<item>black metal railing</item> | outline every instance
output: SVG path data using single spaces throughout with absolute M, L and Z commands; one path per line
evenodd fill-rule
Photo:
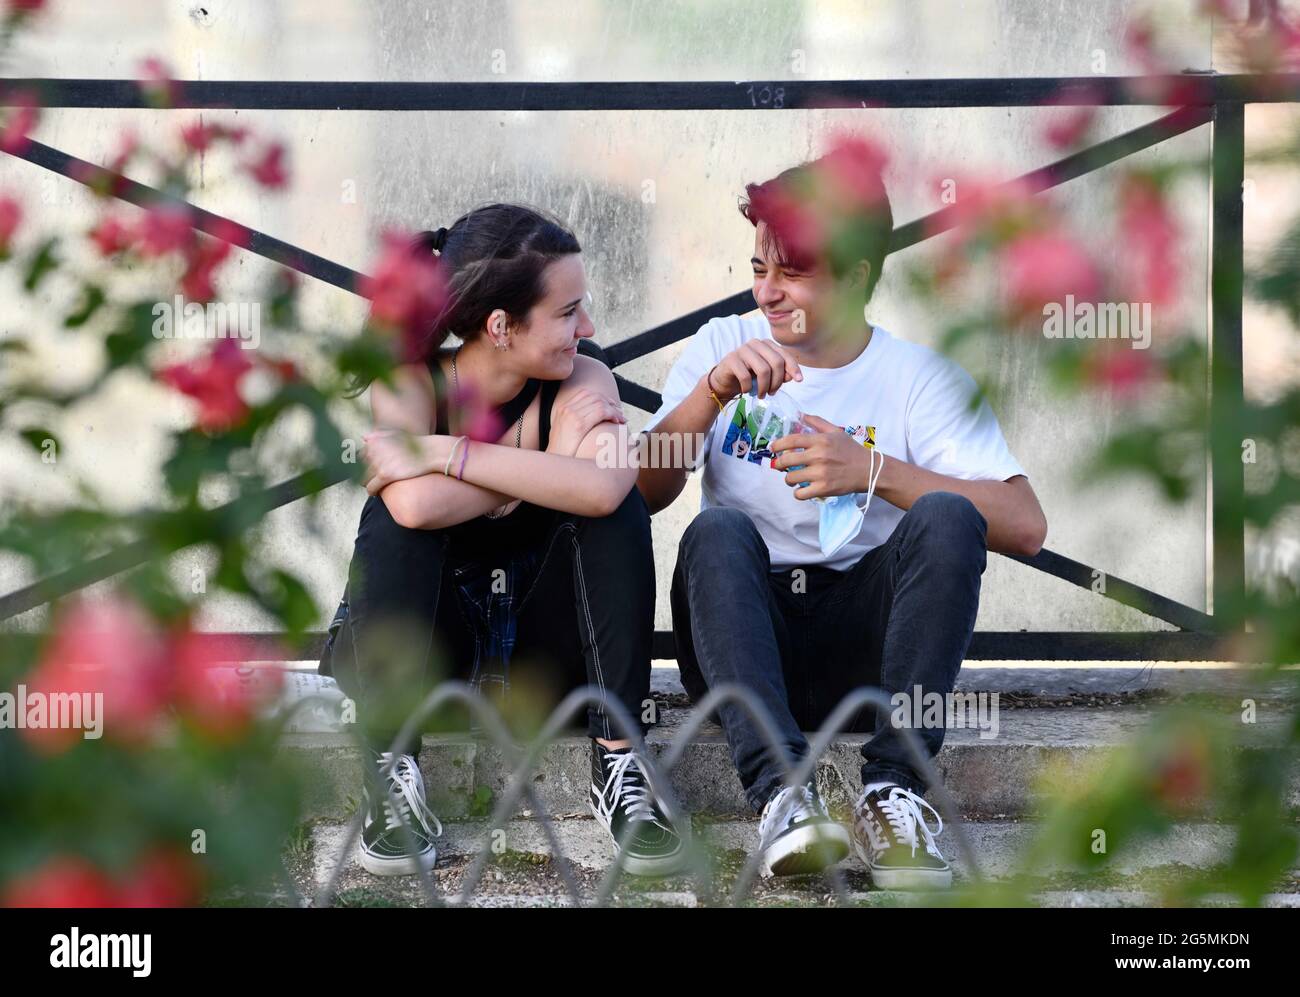
M 1162 77 L 1077 77 L 903 80 L 572 83 L 445 83 L 181 81 L 186 108 L 363 111 L 535 110 L 542 111 L 726 110 L 777 113 L 791 109 L 1025 107 L 1050 104 L 1145 105 L 1153 82 L 1178 93 L 1182 106 L 1148 123 L 1039 168 L 1018 179 L 1038 191 L 1049 189 L 1207 123 L 1213 131 L 1213 160 L 1211 262 L 1211 425 L 1236 424 L 1242 407 L 1242 181 L 1244 170 L 1244 104 L 1298 101 L 1300 74 L 1264 76 L 1204 73 Z M 1108 573 L 1104 596 L 1177 627 L 1174 631 L 1104 632 L 976 632 L 968 656 L 974 659 L 1145 660 L 1206 660 L 1227 654 L 1215 617 Z M 1243 470 L 1237 446 L 1229 439 L 1210 447 L 1214 602 L 1221 607 L 1244 588 Z M 120 548 L 0 596 L 0 622 L 173 550 L 141 542 Z M 48 108 L 148 108 L 134 80 L 0 79 L 0 107 L 18 93 L 35 91 Z M 692 335 L 708 318 L 751 310 L 755 303 L 746 289 L 604 348 L 612 369 Z M 243 225 L 251 235 L 248 250 L 347 291 L 359 293 L 358 272 Z M 321 467 L 242 500 L 263 514 L 349 477 L 337 468 Z M 1075 585 L 1091 589 L 1095 570 L 1090 566 L 1045 549 L 1035 556 L 1012 558 Z M 58 174 L 85 183 L 86 171 L 98 169 L 60 150 L 35 142 L 17 156 Z M 951 207 L 896 228 L 890 252 L 913 245 L 953 225 Z M 623 400 L 651 412 L 660 404 L 658 392 L 615 374 Z M 116 196 L 139 206 L 169 200 L 164 193 L 129 179 L 115 189 Z M 319 632 L 279 654 L 315 656 L 324 638 Z M 199 229 L 218 236 L 217 215 L 188 204 Z M 673 658 L 671 633 L 657 632 L 654 654 Z

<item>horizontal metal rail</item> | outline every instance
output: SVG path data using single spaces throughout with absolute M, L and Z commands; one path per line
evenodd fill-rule
M 781 110 L 843 108 L 961 108 L 1054 105 L 1160 106 L 1166 93 L 1176 95 L 1180 103 L 1210 105 L 1226 101 L 1270 103 L 1300 100 L 1300 74 L 1256 75 L 1200 72 L 1153 76 L 1104 76 L 857 80 L 812 80 L 564 82 L 498 81 L 475 82 L 178 80 L 181 104 L 191 108 L 320 111 L 636 111 Z M 0 105 L 26 90 L 39 93 L 43 106 L 55 108 L 151 108 L 134 79 L 60 79 L 31 77 L 0 79 Z

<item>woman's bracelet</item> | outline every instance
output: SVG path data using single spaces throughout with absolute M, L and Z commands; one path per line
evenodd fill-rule
M 457 479 L 463 481 L 463 474 L 465 467 L 470 446 L 470 441 L 466 438 L 465 446 L 463 450 L 460 465 L 458 470 Z
M 709 394 L 718 406 L 720 412 L 725 410 L 725 406 L 713 387 L 711 383 L 711 375 L 718 365 L 716 363 L 706 375 L 706 386 L 709 390 Z
M 449 470 L 457 449 L 461 443 L 468 441 L 466 436 L 459 436 L 453 444 L 444 467 L 443 472 L 444 476 L 449 476 Z

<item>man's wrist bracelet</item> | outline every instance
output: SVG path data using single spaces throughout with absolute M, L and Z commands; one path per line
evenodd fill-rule
M 713 399 L 718 406 L 720 412 L 725 410 L 725 404 L 719 397 L 711 382 L 711 376 L 714 370 L 716 370 L 717 364 L 706 374 L 706 386 L 709 392 L 709 396 Z

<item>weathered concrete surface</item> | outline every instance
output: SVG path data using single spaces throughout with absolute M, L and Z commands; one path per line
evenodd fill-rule
M 962 813 L 980 815 L 1024 815 L 1033 813 L 1045 785 L 1070 785 L 1104 760 L 1107 750 L 1130 741 L 1153 718 L 1153 711 L 1140 706 L 1002 709 L 997 738 L 985 739 L 975 729 L 951 730 L 937 759 L 938 771 Z M 475 813 L 485 816 L 507 787 L 510 773 L 498 747 L 466 736 L 427 736 L 420 759 L 432 805 L 441 816 L 452 818 Z M 282 749 L 307 771 L 307 817 L 338 817 L 349 812 L 360 791 L 358 756 L 347 734 L 289 734 Z M 692 814 L 750 816 L 721 731 L 709 723 L 687 749 L 672 776 L 672 786 L 683 806 Z M 586 813 L 590 747 L 586 736 L 572 735 L 552 743 L 542 754 L 531 781 L 542 805 L 552 814 Z M 860 735 L 841 735 L 834 740 L 818 767 L 819 782 L 831 806 L 843 806 L 859 791 Z M 682 720 L 683 710 L 663 710 L 660 725 L 649 733 L 646 743 L 653 757 L 662 758 Z M 1277 730 L 1283 711 L 1263 711 L 1251 734 L 1258 738 Z M 1300 804 L 1300 785 L 1293 781 L 1289 800 Z
M 1057 864 L 1034 869 L 1023 868 L 1023 850 L 1037 829 L 1033 821 L 969 821 L 965 827 L 985 879 L 1000 880 L 1025 872 L 1042 884 L 1032 895 L 1042 906 L 1153 906 L 1160 899 L 1147 880 L 1208 867 L 1221 860 L 1232 841 L 1231 829 L 1214 824 L 1189 822 L 1176 825 L 1167 837 L 1138 844 L 1115 858 L 1104 874 L 1093 881 Z M 472 906 L 548 906 L 569 904 L 539 820 L 512 820 L 495 836 L 501 857 L 490 862 L 470 901 Z M 756 820 L 729 820 L 695 827 L 696 842 L 702 846 L 704 881 L 688 875 L 657 881 L 622 880 L 616 894 L 620 902 L 666 906 L 697 906 L 700 902 L 699 892 L 716 873 L 724 887 L 754 845 L 758 833 Z M 592 818 L 569 818 L 552 823 L 587 903 L 612 858 L 611 842 Z M 449 822 L 441 839 L 435 878 L 445 899 L 456 893 L 473 854 L 495 834 L 482 820 Z M 300 875 L 299 890 L 314 895 L 326 884 L 340 854 L 347 825 L 325 821 L 313 827 L 311 866 Z M 366 875 L 354 861 L 355 848 L 349 852 L 337 886 L 343 896 L 374 891 L 394 902 L 420 903 L 423 899 L 414 876 L 383 880 Z M 835 887 L 826 875 L 756 883 L 752 898 L 760 904 L 820 904 L 829 901 Z M 850 904 L 922 904 L 943 902 L 943 895 L 909 895 L 872 890 L 861 863 L 852 855 L 838 867 Z M 938 842 L 954 867 L 956 887 L 971 885 L 970 870 L 946 827 Z M 1296 872 L 1265 901 L 1268 906 L 1300 906 L 1300 882 Z M 1228 898 L 1210 898 L 1209 903 L 1226 903 Z

